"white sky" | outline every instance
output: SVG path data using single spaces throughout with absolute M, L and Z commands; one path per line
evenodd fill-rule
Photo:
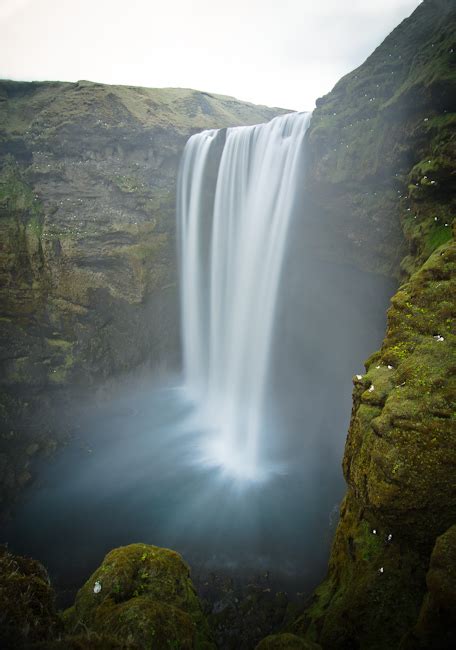
M 249 101 L 299 110 L 312 110 L 316 98 L 328 92 L 341 76 L 360 64 L 394 27 L 420 4 L 420 0 L 248 0 L 9 0 L 0 0 L 0 77 L 22 80 L 56 80 L 75 81 L 81 79 L 110 83 L 162 87 L 183 87 L 230 95 Z

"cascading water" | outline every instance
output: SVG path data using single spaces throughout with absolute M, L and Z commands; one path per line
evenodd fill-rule
M 291 113 L 260 126 L 205 132 L 190 139 L 182 163 L 179 191 L 179 221 L 185 385 L 161 385 L 144 377 L 119 384 L 111 399 L 73 404 L 76 436 L 54 460 L 41 466 L 39 477 L 20 504 L 2 536 L 17 552 L 41 558 L 69 594 L 82 575 L 90 575 L 107 549 L 141 540 L 180 551 L 202 577 L 209 571 L 244 578 L 273 571 L 282 590 L 310 589 L 326 570 L 329 535 L 328 522 L 346 487 L 340 474 L 340 461 L 350 409 L 351 378 L 367 355 L 381 343 L 384 331 L 384 314 L 393 288 L 384 279 L 320 259 L 319 239 L 328 225 L 307 207 L 308 195 L 304 192 L 304 136 L 309 116 Z
M 311 115 L 306 113 L 293 113 L 277 117 L 267 124 L 227 129 L 223 144 L 224 131 L 211 130 L 192 136 L 186 146 L 181 165 L 178 190 L 178 229 L 180 261 L 183 357 L 185 386 L 199 406 L 210 433 L 206 456 L 208 460 L 245 479 L 255 479 L 264 474 L 265 464 L 262 435 L 265 394 L 278 290 L 289 224 L 302 181 L 303 141 Z

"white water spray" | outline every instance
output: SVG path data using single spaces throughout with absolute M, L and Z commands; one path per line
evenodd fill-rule
M 228 129 L 221 157 L 217 153 L 223 143 L 223 132 L 214 130 L 195 135 L 187 142 L 181 165 L 178 192 L 178 230 L 180 257 L 183 356 L 185 385 L 200 407 L 211 430 L 206 459 L 238 476 L 252 481 L 265 473 L 262 446 L 264 404 L 278 291 L 288 230 L 299 188 L 302 183 L 303 141 L 311 114 L 294 113 L 278 117 L 266 124 Z

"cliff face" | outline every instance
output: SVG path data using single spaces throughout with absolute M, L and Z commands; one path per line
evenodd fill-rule
M 454 12 L 450 0 L 426 0 L 413 15 L 398 26 L 360 67 L 341 79 L 328 95 L 318 100 L 308 134 L 309 161 L 308 188 L 316 218 L 315 244 L 323 257 L 339 259 L 342 251 L 345 261 L 351 261 L 358 267 L 378 273 L 402 277 L 419 267 L 437 246 L 451 238 L 451 228 L 447 226 L 455 182 L 452 165 L 454 158 L 452 133 L 456 100 L 454 92 L 455 58 Z
M 328 577 L 317 590 L 306 614 L 293 629 L 329 649 L 450 648 L 456 617 L 454 570 L 450 564 L 455 552 L 456 497 L 454 487 L 456 464 L 456 329 L 456 246 L 454 240 L 455 189 L 456 59 L 456 6 L 448 0 L 427 0 L 384 41 L 362 66 L 341 80 L 330 94 L 319 101 L 309 132 L 312 168 L 309 184 L 314 206 L 331 227 L 319 241 L 321 252 L 328 257 L 340 255 L 340 245 L 357 266 L 399 277 L 404 282 L 391 300 L 386 335 L 381 349 L 366 362 L 366 373 L 354 377 L 353 410 L 342 464 L 348 487 L 330 559 Z
M 181 153 L 189 135 L 200 130 L 266 121 L 283 111 L 189 90 L 122 87 L 89 83 L 24 83 L 1 81 L 0 86 L 0 328 L 2 447 L 0 455 L 0 493 L 7 502 L 15 488 L 29 480 L 28 459 L 39 447 L 53 447 L 49 432 L 64 425 L 52 423 L 55 404 L 67 387 L 92 386 L 95 382 L 144 363 L 176 362 L 179 348 L 174 230 L 176 177 Z

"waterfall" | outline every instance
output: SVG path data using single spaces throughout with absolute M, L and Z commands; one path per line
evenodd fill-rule
M 264 461 L 264 410 L 277 298 L 289 225 L 302 182 L 303 142 L 311 114 L 293 113 L 275 118 L 269 123 L 252 126 L 206 131 L 191 137 L 184 150 L 178 182 L 178 243 L 179 247 L 184 380 L 185 386 L 197 404 L 210 432 L 206 452 L 208 460 L 243 478 L 252 479 L 260 475 Z

